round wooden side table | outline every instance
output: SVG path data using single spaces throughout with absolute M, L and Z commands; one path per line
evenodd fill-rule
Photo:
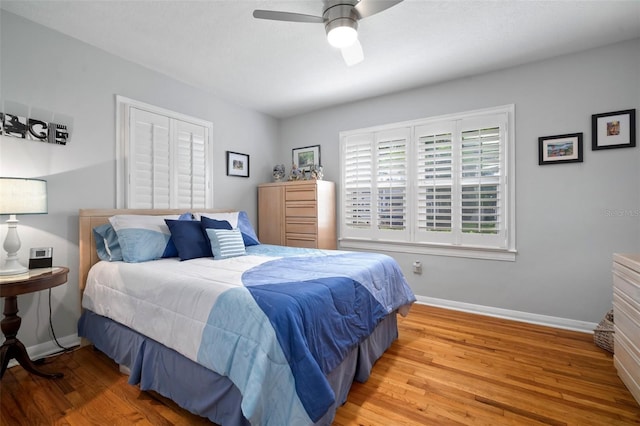
M 0 327 L 5 337 L 5 341 L 0 348 L 0 378 L 2 378 L 11 359 L 16 359 L 23 368 L 33 374 L 47 378 L 58 378 L 63 377 L 63 373 L 47 373 L 39 370 L 29 357 L 23 343 L 16 337 L 21 324 L 21 318 L 17 315 L 18 311 L 17 296 L 50 288 L 66 283 L 69 270 L 67 267 L 53 267 L 28 270 L 28 274 L 24 274 L 12 276 L 0 276 L 0 297 L 4 297 L 4 317 L 0 323 Z

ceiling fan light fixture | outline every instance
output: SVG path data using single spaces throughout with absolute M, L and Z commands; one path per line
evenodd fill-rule
M 351 26 L 337 26 L 328 31 L 327 36 L 328 42 L 334 47 L 342 49 L 350 46 L 354 44 L 358 38 L 357 30 Z
M 348 19 L 344 19 L 346 25 L 336 25 L 331 28 L 327 27 L 327 39 L 330 45 L 339 49 L 350 46 L 358 40 L 358 32 L 355 27 L 356 25 L 350 25 L 356 23 Z

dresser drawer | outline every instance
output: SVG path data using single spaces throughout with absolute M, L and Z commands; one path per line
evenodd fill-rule
M 636 302 L 640 303 L 640 274 L 619 263 L 614 263 L 613 272 L 613 286 L 632 300 Z
M 291 247 L 312 248 L 317 248 L 317 240 L 315 236 L 316 235 L 312 236 L 303 234 L 286 234 L 286 245 Z
M 640 403 L 640 384 L 638 381 L 640 377 L 640 355 L 634 352 L 628 339 L 622 336 L 614 341 L 614 364 L 618 372 L 619 377 L 621 378 L 636 400 Z
M 314 218 L 317 216 L 317 212 L 316 205 L 304 202 L 287 202 L 285 208 L 285 217 L 310 217 Z
M 285 201 L 316 201 L 316 192 L 315 187 L 287 187 L 285 194 Z
M 317 233 L 317 222 L 314 217 L 313 219 L 299 218 L 294 219 L 292 218 L 287 218 L 285 226 L 285 232 L 288 234 L 292 233 L 296 234 L 312 234 L 315 236 Z
M 613 303 L 614 307 L 614 325 L 617 330 L 616 335 L 617 338 L 618 332 L 625 335 L 631 342 L 640 342 L 640 313 L 636 308 L 629 304 L 625 297 L 614 291 Z M 640 350 L 638 350 L 638 356 L 640 359 Z

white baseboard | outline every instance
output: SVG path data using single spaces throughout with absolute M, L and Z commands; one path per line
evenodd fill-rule
M 31 360 L 36 360 L 61 351 L 62 349 L 58 347 L 54 340 L 49 341 L 25 348 Z M 80 340 L 77 334 L 61 337 L 63 338 L 58 338 L 58 342 L 63 346 L 68 348 L 76 346 L 80 344 Z M 14 358 L 8 363 L 8 369 L 19 364 Z
M 477 314 L 506 319 L 528 323 L 575 331 L 592 334 L 598 324 L 587 322 L 524 312 L 492 307 L 429 297 L 421 296 L 416 296 L 417 303 Z
M 511 310 L 448 300 L 422 296 L 416 296 L 417 303 L 471 313 L 506 319 L 569 330 L 592 334 L 598 324 L 587 322 Z M 53 340 L 42 343 L 27 348 L 27 353 L 32 360 L 42 358 L 60 351 L 60 349 Z M 61 345 L 67 347 L 72 347 L 80 344 L 80 339 L 77 334 L 74 334 L 57 339 Z M 18 364 L 15 360 L 11 360 L 8 366 L 9 368 Z

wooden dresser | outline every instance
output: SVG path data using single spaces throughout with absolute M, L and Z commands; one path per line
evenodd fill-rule
M 335 183 L 321 180 L 302 181 L 277 182 L 259 185 L 258 198 L 258 237 L 261 243 L 299 247 L 329 249 L 337 249 L 335 194 Z
M 613 278 L 614 336 L 614 363 L 619 376 L 636 399 L 640 404 L 640 254 L 613 254 Z

